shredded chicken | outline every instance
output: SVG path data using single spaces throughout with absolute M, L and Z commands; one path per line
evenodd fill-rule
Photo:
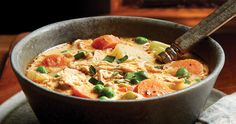
M 62 81 L 66 84 L 71 85 L 69 86 L 77 85 L 81 85 L 84 83 L 82 82 L 87 82 L 87 78 L 85 74 L 77 70 L 68 68 L 65 68 L 64 70 L 58 73 L 61 77 L 60 80 L 61 81 Z
M 91 45 L 93 41 L 94 40 L 88 39 L 90 40 L 76 40 L 74 43 L 74 45 L 78 47 L 79 49 L 84 50 L 89 50 L 87 51 L 93 50 L 93 49 Z
M 146 71 L 146 67 L 145 69 L 144 64 L 143 62 L 132 61 L 134 62 L 121 63 L 119 66 L 120 69 L 124 72 L 133 72 L 140 71 L 141 70 Z
M 145 66 L 145 67 L 148 72 L 155 73 L 159 73 L 163 70 L 155 68 L 153 65 L 154 64 L 148 63 L 146 61 Z

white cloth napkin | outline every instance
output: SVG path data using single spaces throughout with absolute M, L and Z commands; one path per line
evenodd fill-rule
M 233 93 L 233 94 L 225 96 L 209 107 L 202 113 L 200 115 L 199 120 L 206 123 L 213 124 L 236 124 L 236 93 Z

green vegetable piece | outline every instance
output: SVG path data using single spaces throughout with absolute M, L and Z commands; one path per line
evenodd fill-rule
M 126 54 L 125 56 L 119 59 L 117 59 L 117 62 L 118 64 L 124 62 L 128 59 L 128 56 Z
M 138 84 L 139 82 L 148 78 L 146 73 L 143 71 L 139 71 L 134 73 L 130 72 L 126 73 L 125 78 L 126 79 L 130 80 L 130 83 L 133 84 Z
M 104 86 L 100 84 L 96 84 L 98 85 L 95 85 L 93 89 L 95 93 L 96 93 L 100 94 L 102 91 L 104 87 Z
M 140 71 L 135 73 L 134 72 L 135 78 L 136 79 L 139 81 L 140 81 L 144 80 L 148 78 L 146 73 L 144 71 Z
M 164 51 L 166 51 L 164 50 L 168 47 L 170 47 L 170 45 L 160 42 L 156 41 L 152 41 L 150 44 L 150 45 L 149 49 L 155 51 L 155 53 L 156 55 Z
M 191 82 L 187 79 L 185 77 L 184 82 L 184 84 L 190 84 Z
M 60 75 L 56 74 L 53 76 L 56 78 L 60 77 Z
M 181 68 L 179 68 L 176 73 L 176 76 L 179 78 L 188 78 L 189 77 L 189 73 L 187 69 L 183 67 Z
M 92 76 L 96 74 L 96 70 L 94 66 L 90 65 L 89 70 L 90 75 L 92 75 Z
M 122 96 L 121 95 L 121 99 L 125 100 L 129 100 L 136 99 L 138 97 L 137 94 L 133 93 L 135 92 L 129 91 L 127 92 Z
M 132 84 L 138 84 L 140 81 L 136 79 L 131 79 L 130 82 Z
M 130 80 L 131 79 L 135 77 L 135 74 L 131 72 L 127 72 L 129 73 L 126 73 L 125 78 L 126 79 Z
M 77 60 L 85 57 L 86 56 L 86 52 L 84 51 L 80 51 L 75 55 L 74 56 L 75 60 Z
M 156 65 L 158 66 L 154 66 L 154 68 L 161 69 L 163 69 L 163 66 L 161 65 Z
M 135 42 L 138 44 L 144 44 L 148 42 L 148 39 L 144 37 L 140 36 L 135 38 Z
M 37 72 L 42 73 L 48 73 L 48 70 L 43 66 L 39 66 L 36 70 Z
M 109 100 L 109 98 L 105 96 L 101 96 L 100 98 L 99 96 L 99 100 L 106 101 L 104 100 Z
M 130 81 L 126 79 L 117 79 L 119 80 L 114 80 L 114 83 L 125 83 Z
M 101 95 L 105 96 L 109 98 L 112 98 L 113 97 L 115 93 L 113 89 L 109 87 L 105 87 L 105 89 L 104 87 L 101 93 Z
M 107 61 L 111 63 L 116 59 L 114 58 L 116 57 L 112 56 L 107 55 L 103 60 L 103 61 Z
M 119 73 L 120 72 L 113 72 L 112 77 L 117 76 Z
M 195 79 L 196 82 L 200 82 L 202 80 L 198 78 Z
M 94 85 L 100 84 L 104 85 L 104 83 L 103 82 L 98 80 L 93 77 L 92 76 L 89 80 L 89 82 L 93 84 Z
M 68 53 L 70 51 L 68 50 L 65 50 L 61 51 L 61 53 Z

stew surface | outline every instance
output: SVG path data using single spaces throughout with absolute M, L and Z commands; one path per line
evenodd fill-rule
M 203 79 L 208 75 L 208 68 L 199 58 L 187 53 L 183 59 L 166 64 L 162 64 L 158 62 L 156 55 L 165 50 L 169 45 L 161 42 L 150 40 L 144 37 L 129 38 L 117 37 L 113 35 L 104 35 L 93 39 L 85 39 L 87 40 L 78 39 L 70 43 L 64 43 L 49 49 L 38 55 L 28 67 L 26 71 L 26 76 L 33 81 L 46 88 L 53 91 L 84 98 L 106 100 L 123 100 L 140 99 L 160 96 L 183 89 L 197 83 Z

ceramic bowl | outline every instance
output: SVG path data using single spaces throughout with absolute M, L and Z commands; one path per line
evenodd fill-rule
M 59 93 L 48 90 L 42 87 L 30 80 L 24 75 L 28 64 L 32 62 L 32 59 L 45 50 L 59 44 L 79 39 L 94 38 L 106 34 L 112 34 L 117 36 L 126 37 L 144 36 L 150 39 L 161 41 L 167 43 L 171 43 L 179 36 L 188 30 L 189 28 L 185 26 L 171 22 L 162 20 L 138 17 L 108 16 L 102 16 L 100 17 L 92 17 L 68 20 L 48 25 L 37 30 L 31 33 L 16 44 L 11 53 L 11 62 L 13 69 L 30 104 L 37 117 L 41 123 L 79 123 L 83 124 L 88 123 L 98 124 L 96 123 L 107 124 L 123 124 L 127 123 L 144 124 L 160 124 L 176 123 L 185 124 L 194 123 L 202 110 L 205 103 L 223 66 L 225 58 L 223 50 L 219 44 L 214 40 L 210 38 L 206 38 L 192 48 L 191 52 L 192 52 L 203 59 L 209 67 L 210 73 L 208 77 L 200 82 L 188 88 L 163 96 L 144 99 L 140 100 L 120 101 L 103 101 L 86 99 L 77 97 L 64 95 Z

